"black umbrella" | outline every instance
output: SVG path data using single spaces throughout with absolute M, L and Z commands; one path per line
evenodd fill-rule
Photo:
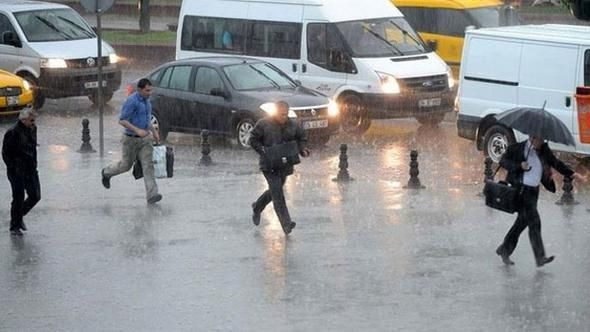
M 575 146 L 575 141 L 569 129 L 561 120 L 542 108 L 517 107 L 501 113 L 495 116 L 498 122 L 508 127 L 512 128 L 530 136 L 536 136 L 546 140 L 567 145 Z

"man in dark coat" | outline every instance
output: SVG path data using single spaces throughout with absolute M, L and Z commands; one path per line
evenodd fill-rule
M 37 169 L 37 150 L 36 128 L 35 123 L 36 115 L 32 108 L 26 108 L 21 111 L 19 115 L 19 120 L 5 133 L 2 148 L 2 156 L 7 168 L 7 176 L 11 185 L 12 193 L 11 214 L 10 229 L 11 235 L 18 236 L 23 236 L 22 232 L 27 230 L 22 218 L 40 201 L 40 184 Z M 27 199 L 25 201 L 25 191 L 27 195 Z
M 554 256 L 547 257 L 545 251 L 541 235 L 541 222 L 537 207 L 539 192 L 539 185 L 542 184 L 550 192 L 555 193 L 556 187 L 552 177 L 552 168 L 566 177 L 582 177 L 561 161 L 555 157 L 548 145 L 541 138 L 532 136 L 526 141 L 510 145 L 500 161 L 500 166 L 508 171 L 506 181 L 520 189 L 518 217 L 506 235 L 503 242 L 496 251 L 506 265 L 513 265 L 514 263 L 509 257 L 516 247 L 518 239 L 522 231 L 527 227 L 529 228 L 529 236 L 537 266 L 540 267 L 554 260 Z
M 272 146 L 293 141 L 297 142 L 299 154 L 304 157 L 308 157 L 310 153 L 306 147 L 307 139 L 305 131 L 292 119 L 288 118 L 289 106 L 286 102 L 281 101 L 276 103 L 276 111 L 273 115 L 260 120 L 255 126 L 251 133 L 250 146 L 260 155 L 260 168 L 266 178 L 269 188 L 252 204 L 253 212 L 253 223 L 258 226 L 260 222 L 260 216 L 265 207 L 272 201 L 274 208 L 285 234 L 289 234 L 296 225 L 291 219 L 286 205 L 283 188 L 287 177 L 293 173 L 294 169 L 293 164 L 286 164 L 280 167 L 273 169 L 269 169 L 265 160 L 266 149 Z

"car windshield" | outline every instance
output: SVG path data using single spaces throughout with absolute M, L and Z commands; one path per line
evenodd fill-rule
M 74 10 L 67 8 L 62 9 L 44 10 L 20 12 L 14 14 L 29 43 L 30 42 L 45 42 L 84 39 L 95 38 L 96 36 L 92 29 L 88 25 Z
M 477 28 L 499 27 L 500 23 L 500 13 L 498 7 L 485 7 L 487 8 L 482 8 L 467 10 L 468 15 L 472 18 Z
M 284 89 L 282 88 L 292 89 L 298 85 L 285 74 L 273 66 L 267 63 L 243 63 L 243 64 L 224 66 L 223 70 L 234 89 L 239 90 L 273 89 Z
M 424 43 L 418 35 L 404 18 L 382 18 L 376 19 L 346 22 L 335 24 L 342 35 L 352 53 L 352 57 L 383 57 L 425 53 L 426 49 Z

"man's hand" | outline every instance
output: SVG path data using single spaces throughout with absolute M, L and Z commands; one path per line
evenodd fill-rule
M 522 162 L 521 165 L 522 170 L 526 171 L 530 170 L 530 168 L 529 164 L 525 161 L 526 162 Z
M 136 133 L 139 137 L 143 138 L 149 135 L 150 133 L 149 131 L 137 128 Z
M 156 128 L 154 131 L 153 129 L 153 133 L 154 139 L 156 144 L 160 144 L 160 137 L 159 132 Z
M 304 148 L 300 153 L 302 157 L 309 157 L 310 155 L 310 151 L 306 148 Z

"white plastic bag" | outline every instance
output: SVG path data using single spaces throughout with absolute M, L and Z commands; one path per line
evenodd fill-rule
M 166 145 L 155 145 L 153 148 L 153 155 L 154 173 L 155 178 L 167 178 L 166 159 Z

